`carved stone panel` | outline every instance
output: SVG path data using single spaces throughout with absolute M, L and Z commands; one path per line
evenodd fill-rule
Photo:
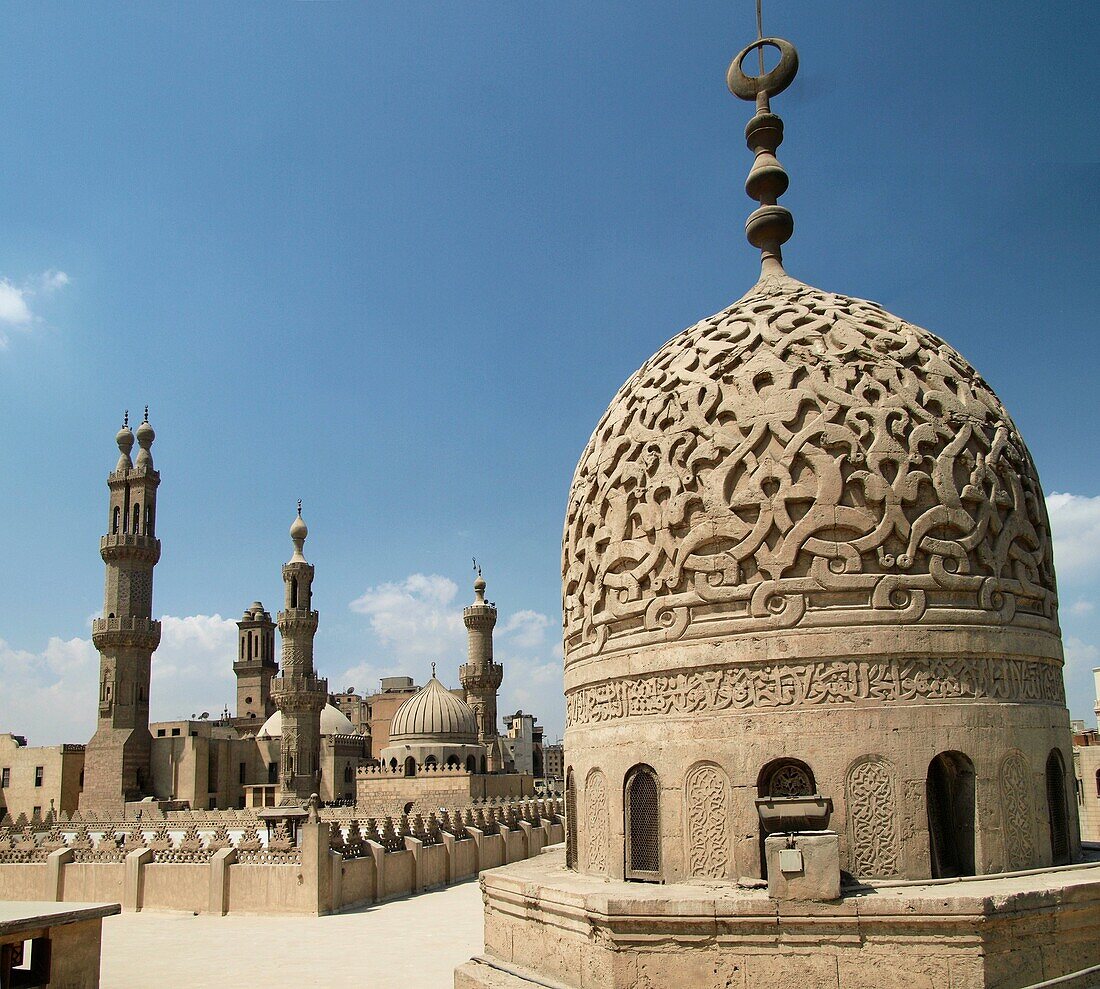
M 586 781 L 585 792 L 587 843 L 587 872 L 606 875 L 608 871 L 609 821 L 608 800 L 606 781 L 602 771 L 597 769 L 591 772 Z
M 847 780 L 847 808 L 851 838 L 850 853 L 850 871 L 858 877 L 887 877 L 899 875 L 901 870 L 898 834 L 898 813 L 893 774 L 887 762 L 879 757 L 869 757 L 858 762 L 849 769 Z
M 721 768 L 711 764 L 700 764 L 688 771 L 684 787 L 686 836 L 688 856 L 688 876 L 695 878 L 725 879 L 730 877 L 731 868 L 729 790 L 728 778 Z
M 1032 775 L 1026 759 L 1021 752 L 1012 752 L 1002 761 L 999 775 L 1002 824 L 1004 839 L 1005 869 L 1009 871 L 1031 868 L 1035 863 L 1033 803 L 1031 797 Z

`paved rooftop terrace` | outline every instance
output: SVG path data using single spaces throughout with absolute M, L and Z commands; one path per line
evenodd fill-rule
M 452 984 L 453 968 L 483 950 L 483 911 L 479 882 L 473 881 L 343 914 L 325 917 L 261 916 L 215 916 L 146 911 L 105 918 L 103 925 L 102 985 L 111 989 L 160 989 L 221 987 L 237 984 L 263 985 L 264 989 L 301 989 L 307 987 L 374 989 L 438 989 Z

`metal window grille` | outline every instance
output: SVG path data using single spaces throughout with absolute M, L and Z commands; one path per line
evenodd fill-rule
M 567 774 L 566 793 L 566 867 L 572 869 L 576 869 L 577 851 L 577 806 L 575 782 L 571 768 Z
M 814 791 L 814 786 L 809 773 L 800 766 L 793 763 L 786 763 L 779 766 L 772 772 L 768 784 L 768 795 L 772 797 L 785 797 L 808 796 L 812 795 Z
M 1051 752 L 1046 765 L 1046 782 L 1053 865 L 1064 864 L 1069 861 L 1070 855 L 1063 763 L 1057 750 Z
M 660 881 L 660 853 L 659 792 L 656 778 L 651 770 L 643 767 L 633 770 L 628 776 L 626 786 L 626 830 L 627 838 L 625 878 L 648 881 Z

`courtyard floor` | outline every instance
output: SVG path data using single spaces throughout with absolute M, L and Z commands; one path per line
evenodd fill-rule
M 270 989 L 321 987 L 325 989 L 443 989 L 452 985 L 454 967 L 483 950 L 483 909 L 479 883 L 472 881 L 343 914 L 325 917 L 275 916 L 216 916 L 146 911 L 119 915 L 103 920 L 102 989 L 202 989 L 235 985 L 255 985 Z

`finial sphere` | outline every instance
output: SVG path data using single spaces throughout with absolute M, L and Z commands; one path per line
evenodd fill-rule
M 727 73 L 727 85 L 732 94 L 744 100 L 753 101 L 762 93 L 770 98 L 785 90 L 795 78 L 799 63 L 797 51 L 791 43 L 781 38 L 762 38 L 754 42 L 742 50 L 732 61 Z M 752 52 L 766 46 L 777 49 L 780 53 L 779 63 L 772 70 L 759 76 L 750 76 L 745 73 L 742 66 L 745 58 Z

